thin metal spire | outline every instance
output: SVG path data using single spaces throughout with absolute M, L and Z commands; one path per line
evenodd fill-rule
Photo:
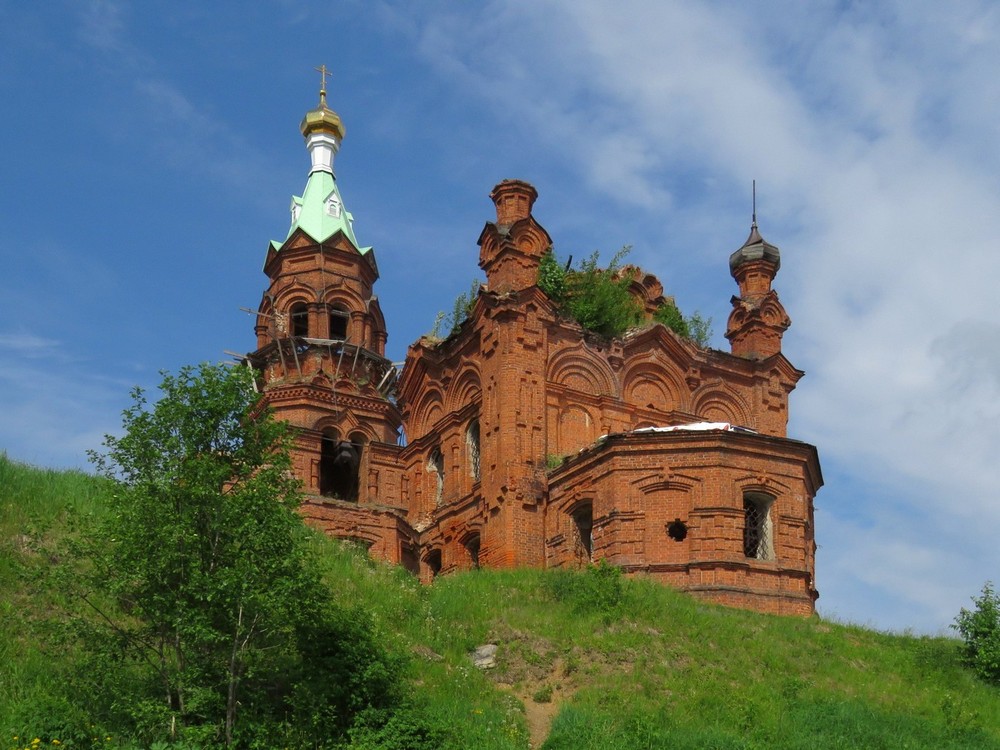
M 756 199 L 755 178 L 752 181 L 752 228 L 757 228 L 756 211 Z
M 314 68 L 316 71 L 321 73 L 320 105 L 322 107 L 327 107 L 326 100 L 326 79 L 328 75 L 332 75 L 332 72 L 328 70 L 324 64 L 319 67 Z

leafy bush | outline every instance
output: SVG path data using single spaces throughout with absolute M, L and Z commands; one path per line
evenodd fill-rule
M 642 321 L 642 310 L 640 304 L 630 292 L 631 276 L 619 274 L 622 260 L 631 249 L 627 246 L 616 253 L 607 267 L 602 269 L 598 264 L 599 254 L 596 250 L 590 257 L 580 263 L 579 268 L 567 270 L 559 265 L 550 249 L 543 256 L 539 264 L 538 287 L 558 304 L 563 312 L 586 329 L 607 337 L 620 337 L 630 328 L 637 326 Z
M 953 627 L 958 630 L 964 642 L 964 653 L 967 662 L 979 677 L 994 684 L 1000 684 L 1000 596 L 995 592 L 991 583 L 987 582 L 983 587 L 981 595 L 972 599 L 976 607 L 972 610 L 962 608 Z
M 586 329 L 607 337 L 620 337 L 629 329 L 638 325 L 642 319 L 642 310 L 638 300 L 630 293 L 631 276 L 620 274 L 621 261 L 631 249 L 626 246 L 616 253 L 606 268 L 598 266 L 599 254 L 596 250 L 590 257 L 581 262 L 580 267 L 566 275 L 566 308 L 573 319 Z
M 620 337 L 628 330 L 641 324 L 644 316 L 642 306 L 629 290 L 634 276 L 622 272 L 622 261 L 631 249 L 626 246 L 617 252 L 605 269 L 598 266 L 599 252 L 595 253 L 581 263 L 579 269 L 569 269 L 559 264 L 550 248 L 540 259 L 537 286 L 558 305 L 562 313 L 573 319 L 585 329 L 607 337 Z M 682 337 L 689 338 L 701 346 L 706 346 L 711 336 L 711 319 L 704 319 L 696 312 L 689 318 L 685 318 L 673 303 L 665 303 L 654 313 L 653 320 L 666 326 Z

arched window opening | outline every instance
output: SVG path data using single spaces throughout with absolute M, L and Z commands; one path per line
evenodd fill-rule
M 744 524 L 743 543 L 745 557 L 761 560 L 770 560 L 774 558 L 772 521 L 770 511 L 774 498 L 770 496 L 758 493 L 745 493 L 743 497 Z
M 481 478 L 480 445 L 480 428 L 478 419 L 473 419 L 469 425 L 466 434 L 466 438 L 469 460 L 469 468 L 470 474 L 475 482 L 479 482 Z
M 411 544 L 401 544 L 401 551 L 400 556 L 401 564 L 406 570 L 415 575 L 419 575 L 419 561 L 417 551 Z
M 329 312 L 329 338 L 336 340 L 346 340 L 348 336 L 349 312 L 339 309 L 331 309 Z
M 440 550 L 432 550 L 427 555 L 425 559 L 427 565 L 433 578 L 439 575 L 442 567 L 442 554 Z
M 481 539 L 480 534 L 476 533 L 468 536 L 463 543 L 472 569 L 480 569 L 480 564 L 479 556 L 480 554 Z
M 351 442 L 339 440 L 336 431 L 331 430 L 324 432 L 322 440 L 320 466 L 320 495 L 355 503 L 358 498 L 358 480 L 362 446 Z
M 307 306 L 300 302 L 293 305 L 290 312 L 291 332 L 291 336 L 302 337 L 307 337 L 309 334 L 309 328 L 308 311 Z
M 592 538 L 593 522 L 593 512 L 591 503 L 587 503 L 576 508 L 571 514 L 576 534 L 577 549 L 580 556 L 590 562 L 593 557 L 593 542 Z
M 435 505 L 440 505 L 443 499 L 444 482 L 445 472 L 444 457 L 441 451 L 440 447 L 435 447 L 432 451 L 428 459 L 427 470 L 432 476 L 434 482 L 433 487 L 434 501 Z
M 349 536 L 347 537 L 339 537 L 341 543 L 347 546 L 355 548 L 356 550 L 368 553 L 373 545 L 373 541 L 361 537 L 353 536 Z

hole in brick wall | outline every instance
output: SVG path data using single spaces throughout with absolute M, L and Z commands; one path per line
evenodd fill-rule
M 667 533 L 670 538 L 677 542 L 682 542 L 686 538 L 688 531 L 686 524 L 678 518 L 667 525 Z

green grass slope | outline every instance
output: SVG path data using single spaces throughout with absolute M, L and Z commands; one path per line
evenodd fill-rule
M 751 748 L 1000 748 L 1000 690 L 977 681 L 962 665 L 957 640 L 893 635 L 828 622 L 772 617 L 704 604 L 648 581 L 622 578 L 614 569 L 598 566 L 582 572 L 477 571 L 446 577 L 425 588 L 401 569 L 370 561 L 355 549 L 317 537 L 327 580 L 345 602 L 365 604 L 378 635 L 396 651 L 408 656 L 416 709 L 447 734 L 445 747 L 494 749 Z M 69 606 L 40 574 L 58 560 L 61 547 L 87 525 L 87 516 L 100 515 L 100 481 L 81 473 L 44 471 L 12 463 L 0 455 L 0 724 L 0 748 L 51 746 L 60 729 L 44 726 L 44 708 L 61 676 L 73 666 L 74 653 L 58 639 L 58 624 Z M 469 652 L 486 642 L 498 645 L 495 668 L 480 670 L 473 666 Z M 127 746 L 127 742 L 99 737 L 95 746 Z M 23 726 L 34 705 L 40 713 L 37 726 Z

